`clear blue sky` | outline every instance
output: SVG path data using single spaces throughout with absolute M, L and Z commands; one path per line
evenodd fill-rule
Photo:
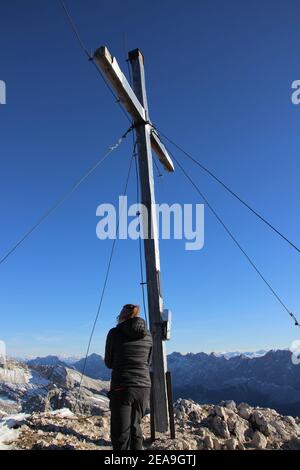
M 67 4 L 90 50 L 106 43 L 126 71 L 126 51 L 139 47 L 144 52 L 150 112 L 153 122 L 172 138 L 198 158 L 299 245 L 299 189 L 300 107 L 291 103 L 291 82 L 300 78 L 299 39 L 299 1 L 178 0 L 128 1 L 68 0 Z M 7 83 L 7 104 L 0 107 L 1 198 L 0 203 L 1 230 L 0 249 L 2 255 L 37 219 L 128 127 L 128 122 L 76 42 L 60 6 L 56 0 L 2 0 L 0 16 L 0 79 Z M 115 202 L 123 187 L 132 145 L 129 138 L 82 187 L 0 267 L 0 285 L 1 339 L 6 340 L 9 354 L 32 355 L 55 353 L 83 355 L 96 311 L 112 242 L 96 239 L 96 207 L 103 202 Z M 186 252 L 182 241 L 162 241 L 161 246 L 162 279 L 165 305 L 173 311 L 173 329 L 168 351 L 214 351 L 288 347 L 293 340 L 300 339 L 300 332 L 205 207 L 205 248 L 197 252 Z M 186 165 L 216 208 L 292 311 L 300 315 L 299 284 L 299 255 L 279 239 L 198 169 L 187 161 Z M 127 302 L 141 302 L 137 242 L 118 241 L 109 282 L 91 350 L 102 353 L 107 330 L 112 327 L 121 305 Z M 174 175 L 167 175 L 156 181 L 157 202 L 202 202 L 177 169 Z M 131 178 L 130 198 L 134 201 L 135 181 Z

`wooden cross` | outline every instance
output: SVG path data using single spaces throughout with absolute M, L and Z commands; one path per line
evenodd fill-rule
M 144 221 L 147 232 L 144 236 L 144 246 L 147 282 L 147 292 L 150 328 L 153 339 L 153 348 L 152 371 L 153 380 L 152 384 L 155 430 L 165 433 L 168 429 L 168 408 L 166 384 L 166 377 L 167 365 L 165 344 L 163 340 L 162 322 L 163 304 L 160 277 L 160 262 L 156 212 L 155 207 L 155 199 L 152 154 L 151 147 L 166 170 L 170 172 L 174 172 L 174 165 L 167 151 L 153 127 L 149 118 L 145 81 L 144 60 L 142 53 L 137 49 L 129 52 L 128 57 L 132 69 L 133 85 L 132 89 L 116 60 L 104 45 L 95 51 L 94 57 L 95 61 L 118 96 L 120 101 L 130 115 L 135 129 L 138 152 L 139 171 L 141 190 L 141 203 L 147 208 L 148 218 L 147 225 Z

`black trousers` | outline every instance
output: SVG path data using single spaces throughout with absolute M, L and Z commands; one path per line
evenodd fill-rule
M 146 410 L 149 406 L 150 394 L 150 388 L 145 388 L 131 387 L 125 389 L 112 391 L 109 393 L 111 416 L 111 438 L 113 450 L 143 450 L 143 437 L 140 425 Z

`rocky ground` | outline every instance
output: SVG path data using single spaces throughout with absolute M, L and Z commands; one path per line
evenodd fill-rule
M 272 409 L 255 408 L 243 403 L 237 406 L 234 402 L 223 402 L 219 405 L 200 405 L 190 400 L 179 399 L 174 404 L 176 431 L 176 439 L 172 440 L 166 435 L 157 435 L 156 442 L 150 442 L 150 420 L 148 415 L 143 419 L 143 430 L 145 438 L 145 448 L 161 450 L 206 450 L 289 449 L 300 449 L 300 419 L 281 415 Z M 69 409 L 63 409 L 55 411 L 38 412 L 10 417 L 3 417 L 2 422 L 2 428 L 6 427 L 7 431 L 5 444 L 6 448 L 19 449 L 34 449 L 107 450 L 111 449 L 109 434 L 110 417 L 109 411 L 105 410 L 94 416 L 89 416 L 74 414 Z

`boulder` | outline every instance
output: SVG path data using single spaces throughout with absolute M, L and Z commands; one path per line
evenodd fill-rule
M 214 447 L 213 445 L 214 450 L 222 450 L 222 443 L 219 439 L 215 438 L 213 438 L 213 443 Z
M 239 441 L 235 438 L 231 438 L 226 440 L 225 445 L 227 450 L 234 450 L 238 449 L 239 445 Z
M 225 408 L 235 412 L 237 411 L 237 407 L 235 401 L 231 400 L 224 400 L 220 402 L 220 406 L 224 407 Z
M 247 404 L 246 403 L 242 403 L 238 405 L 237 410 L 238 413 L 240 417 L 246 420 L 248 420 L 249 419 L 252 412 L 252 408 Z
M 238 440 L 238 441 L 243 442 L 248 438 L 252 436 L 252 430 L 250 426 L 248 421 L 244 419 L 237 415 L 236 415 L 234 421 L 231 421 L 232 424 L 234 424 L 232 431 L 231 431 L 230 421 L 228 421 L 228 426 L 230 430 L 232 434 L 234 434 Z
M 207 435 L 206 437 L 205 435 L 204 441 L 204 445 L 207 450 L 213 450 L 214 448 L 214 442 L 211 436 Z
M 230 434 L 226 421 L 219 416 L 214 416 L 211 422 L 211 426 L 216 435 L 221 437 L 222 438 L 226 439 L 230 438 Z
M 227 415 L 225 409 L 221 406 L 218 405 L 214 406 L 214 413 L 218 416 L 224 420 L 228 419 L 227 418 Z
M 255 431 L 252 438 L 251 445 L 253 447 L 257 449 L 265 449 L 267 446 L 267 439 L 265 436 L 265 435 L 258 431 Z
M 254 430 L 257 430 L 267 436 L 269 435 L 271 430 L 268 422 L 266 418 L 262 412 L 258 410 L 254 410 L 250 417 L 250 421 Z

